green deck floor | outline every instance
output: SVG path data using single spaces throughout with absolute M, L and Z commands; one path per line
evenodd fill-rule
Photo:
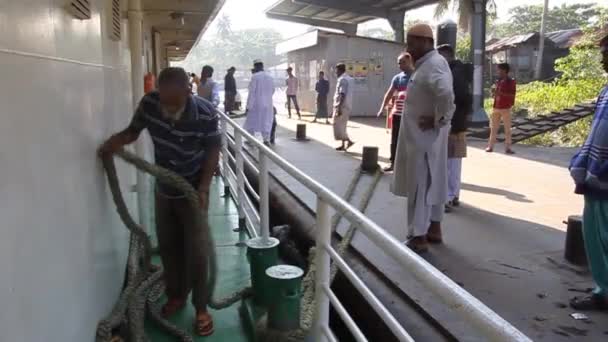
M 249 264 L 246 255 L 246 248 L 234 246 L 240 239 L 244 241 L 247 237 L 243 234 L 239 235 L 231 230 L 238 226 L 238 215 L 236 206 L 231 198 L 222 198 L 223 184 L 219 177 L 214 177 L 211 189 L 210 198 L 209 221 L 216 248 L 218 264 L 218 279 L 214 298 L 220 298 L 250 284 Z M 218 342 L 222 341 L 239 342 L 249 341 L 241 323 L 239 312 L 240 302 L 226 309 L 218 311 L 212 310 L 210 312 L 214 319 L 215 333 L 208 337 L 195 337 L 194 341 Z M 172 317 L 171 321 L 187 331 L 193 336 L 193 330 L 194 308 L 189 304 L 186 309 Z M 146 330 L 151 341 L 155 342 L 176 341 L 173 337 L 167 334 L 150 321 L 146 323 Z M 155 262 L 160 263 L 159 259 L 155 256 Z

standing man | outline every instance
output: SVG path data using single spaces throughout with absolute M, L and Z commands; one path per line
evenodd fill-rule
M 384 111 L 388 107 L 390 102 L 394 99 L 393 105 L 390 114 L 392 122 L 391 133 L 390 158 L 390 166 L 384 169 L 385 172 L 391 172 L 394 168 L 395 157 L 402 115 L 404 110 L 407 86 L 410 76 L 415 71 L 410 53 L 404 52 L 398 58 L 398 64 L 401 72 L 393 77 L 391 84 L 385 95 L 380 109 L 377 115 L 379 117 L 383 115 Z
M 454 50 L 449 44 L 438 46 L 437 51 L 447 60 L 452 73 L 453 81 L 454 102 L 456 107 L 451 120 L 451 127 L 448 139 L 448 202 L 446 206 L 446 211 L 450 211 L 452 206 L 459 206 L 459 199 L 461 183 L 462 158 L 465 158 L 467 154 L 467 145 L 466 136 L 468 115 L 471 111 L 472 101 L 467 80 L 467 76 L 465 67 L 463 63 L 455 58 Z
M 515 102 L 516 92 L 516 81 L 509 76 L 510 68 L 509 63 L 502 63 L 497 65 L 497 73 L 499 78 L 495 86 L 494 95 L 494 106 L 491 118 L 491 132 L 486 152 L 493 152 L 496 141 L 501 119 L 504 125 L 505 141 L 505 154 L 514 154 L 514 152 L 511 148 L 512 143 L 511 136 L 511 120 L 512 108 Z
M 317 110 L 313 123 L 317 122 L 317 118 L 324 118 L 327 124 L 329 124 L 327 104 L 327 98 L 329 91 L 330 86 L 329 81 L 324 78 L 324 71 L 319 72 L 318 80 L 315 86 L 315 89 L 317 93 Z
M 293 69 L 289 66 L 286 70 L 288 76 L 286 80 L 287 91 L 286 89 L 288 113 L 290 119 L 291 117 L 291 104 L 292 100 L 297 112 L 298 118 L 301 119 L 300 109 L 297 100 L 298 85 L 298 80 L 292 73 Z
M 220 102 L 219 91 L 219 86 L 212 78 L 214 70 L 211 66 L 205 65 L 202 70 L 201 74 L 201 78 L 200 82 L 198 86 L 197 92 L 199 96 L 204 98 L 213 104 L 217 108 Z
M 570 302 L 571 307 L 577 310 L 591 310 L 608 311 L 608 152 L 608 101 L 608 85 L 601 92 L 598 98 L 595 112 L 589 135 L 581 149 L 573 158 L 570 165 L 570 173 L 576 185 L 575 192 L 584 196 L 583 231 L 584 242 L 589 265 L 596 287 L 592 294 L 584 298 L 573 298 Z M 604 70 L 608 73 L 608 34 L 600 42 L 600 48 L 602 55 L 602 62 Z
M 428 251 L 428 242 L 442 243 L 441 223 L 447 196 L 447 144 L 451 118 L 454 111 L 454 96 L 452 88 L 452 77 L 448 63 L 434 48 L 433 30 L 427 24 L 416 24 L 409 29 L 407 35 L 407 50 L 411 55 L 415 63 L 415 71 L 410 78 L 399 140 L 396 155 L 393 191 L 396 195 L 407 196 L 409 240 L 406 244 L 416 252 L 421 253 Z
M 187 73 L 181 68 L 167 68 L 160 72 L 158 80 L 158 90 L 145 95 L 140 102 L 129 126 L 122 131 L 110 137 L 99 149 L 99 153 L 104 156 L 117 152 L 124 146 L 135 142 L 143 129 L 148 129 L 154 143 L 155 163 L 160 166 L 175 172 L 185 178 L 199 192 L 201 209 L 205 216 L 203 228 L 195 225 L 198 210 L 191 208 L 184 194 L 175 188 L 160 183 L 156 183 L 156 227 L 166 286 L 167 301 L 162 308 L 163 317 L 169 317 L 181 310 L 186 305 L 189 292 L 193 291 L 192 302 L 196 310 L 195 330 L 198 335 L 207 336 L 213 333 L 213 321 L 207 310 L 209 297 L 207 279 L 208 260 L 206 235 L 202 229 L 208 230 L 206 217 L 208 208 L 208 199 L 211 180 L 218 161 L 221 144 L 221 137 L 218 127 L 218 117 L 212 104 L 202 98 L 190 95 L 190 87 Z
M 355 143 L 349 139 L 347 131 L 347 125 L 352 109 L 353 94 L 352 83 L 352 79 L 346 72 L 346 66 L 342 63 L 336 64 L 336 75 L 338 78 L 334 97 L 333 108 L 333 122 L 334 138 L 342 143 L 340 146 L 335 149 L 338 151 L 346 151 Z
M 259 60 L 254 60 L 253 74 L 249 86 L 249 91 L 247 101 L 247 115 L 244 127 L 250 134 L 255 135 L 256 132 L 260 132 L 263 138 L 264 144 L 270 145 L 271 132 L 274 118 L 273 111 L 273 103 L 274 85 L 272 76 L 264 71 L 263 63 Z
M 225 100 L 224 104 L 225 112 L 230 115 L 235 108 L 235 99 L 237 92 L 237 88 L 236 81 L 234 77 L 235 67 L 230 67 L 227 71 L 227 73 L 224 80 Z

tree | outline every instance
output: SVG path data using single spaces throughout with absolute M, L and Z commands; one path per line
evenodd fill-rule
M 462 61 L 463 62 L 467 63 L 471 62 L 471 40 L 470 36 L 460 36 L 462 37 L 458 37 L 455 50 L 456 58 Z
M 436 19 L 441 17 L 451 9 L 457 11 L 459 20 L 459 27 L 464 31 L 468 31 L 470 21 L 474 11 L 473 4 L 473 0 L 439 0 L 436 7 L 434 15 Z M 486 9 L 490 17 L 496 16 L 496 4 L 494 0 L 487 0 L 486 5 Z
M 585 27 L 600 13 L 600 9 L 594 4 L 586 3 L 588 4 L 564 4 L 561 6 L 556 6 L 550 9 L 551 14 L 546 21 L 546 32 Z M 542 19 L 543 5 L 526 5 L 512 8 L 509 12 L 509 18 L 508 22 L 495 25 L 494 30 L 495 34 L 499 37 L 506 37 L 526 33 L 538 32 Z

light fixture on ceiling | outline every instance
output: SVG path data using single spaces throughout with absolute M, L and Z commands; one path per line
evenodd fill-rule
M 172 20 L 177 21 L 179 22 L 181 26 L 185 26 L 185 17 L 183 12 L 173 12 L 168 15 L 170 16 Z

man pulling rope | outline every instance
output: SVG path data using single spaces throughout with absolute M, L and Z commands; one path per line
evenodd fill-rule
M 118 152 L 123 146 L 135 142 L 143 129 L 148 129 L 154 143 L 155 160 L 157 165 L 172 171 L 185 178 L 199 192 L 201 209 L 206 217 L 210 184 L 218 161 L 221 144 L 221 134 L 218 128 L 219 117 L 211 103 L 199 97 L 191 95 L 188 76 L 183 69 L 170 67 L 163 70 L 158 77 L 158 91 L 151 92 L 142 98 L 130 124 L 127 128 L 109 138 L 99 149 L 100 155 L 105 156 Z M 172 186 L 156 183 L 156 226 L 160 252 L 165 277 L 167 301 L 162 308 L 163 317 L 168 317 L 179 311 L 185 306 L 189 292 L 193 292 L 192 301 L 196 311 L 194 326 L 197 335 L 206 336 L 213 334 L 213 321 L 206 308 L 210 297 L 207 278 L 209 259 L 205 230 L 208 221 L 203 219 L 203 227 L 197 225 L 196 212 L 188 203 L 184 193 Z

